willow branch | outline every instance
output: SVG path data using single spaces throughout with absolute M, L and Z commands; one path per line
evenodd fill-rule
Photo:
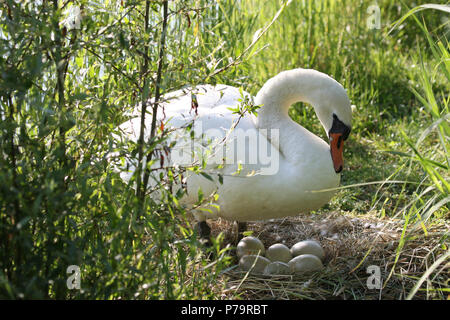
M 162 73 L 164 61 L 166 36 L 168 17 L 168 1 L 164 1 L 163 8 L 163 21 L 162 32 L 160 42 L 160 47 L 158 65 L 157 76 L 155 84 L 155 97 L 152 108 L 152 117 L 150 137 L 149 136 L 148 145 L 152 141 L 155 136 L 156 132 L 157 111 L 161 97 L 161 87 Z M 152 158 L 153 154 L 153 149 L 148 154 L 145 163 L 145 173 L 144 177 L 143 194 L 145 194 L 150 174 L 150 171 L 147 165 Z

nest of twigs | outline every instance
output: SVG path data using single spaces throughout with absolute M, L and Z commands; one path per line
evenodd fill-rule
M 324 270 L 316 273 L 304 275 L 274 276 L 255 275 L 240 271 L 237 267 L 223 273 L 223 278 L 226 284 L 222 295 L 224 299 L 240 297 L 244 299 L 406 299 L 424 273 L 428 271 L 435 261 L 449 250 L 448 244 L 449 225 L 445 223 L 425 228 L 407 226 L 400 220 L 386 218 L 380 219 L 369 217 L 349 217 L 331 213 L 327 215 L 318 215 L 294 217 L 260 222 L 248 223 L 248 229 L 263 242 L 266 248 L 275 243 L 283 243 L 289 247 L 301 240 L 314 239 L 320 242 L 325 251 Z M 433 270 L 412 297 L 416 299 L 447 299 L 449 295 L 449 283 L 450 263 L 446 260 Z M 231 223 L 223 220 L 217 220 L 212 223 L 213 233 L 225 232 L 225 243 L 233 243 L 236 238 Z M 366 269 L 370 266 L 379 267 L 381 284 L 380 288 L 368 288 L 368 279 L 372 274 Z

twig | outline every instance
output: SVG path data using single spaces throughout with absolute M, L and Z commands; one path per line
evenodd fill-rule
M 157 77 L 155 84 L 155 97 L 154 102 L 152 108 L 153 109 L 152 116 L 151 130 L 150 135 L 148 141 L 148 145 L 153 139 L 156 133 L 156 129 L 157 111 L 158 107 L 161 96 L 161 85 L 162 71 L 164 62 L 165 46 L 166 36 L 168 17 L 168 1 L 164 1 L 163 8 L 163 22 L 161 38 L 160 43 L 160 48 L 158 64 Z M 153 151 L 150 151 L 147 155 L 145 163 L 145 173 L 143 183 L 143 194 L 145 194 L 145 190 L 147 186 L 150 174 L 149 169 L 147 165 L 151 160 L 153 155 Z
M 143 53 L 144 62 L 141 71 L 141 73 L 144 79 L 143 84 L 141 95 L 142 99 L 141 101 L 140 130 L 138 141 L 138 160 L 136 182 L 136 196 L 141 200 L 141 204 L 143 204 L 143 200 L 145 193 L 145 188 L 142 187 L 142 181 L 141 183 L 143 166 L 144 148 L 145 118 L 147 107 L 147 101 L 148 97 L 145 94 L 148 81 L 145 77 L 147 73 L 148 67 L 148 43 L 144 47 L 144 55 Z M 149 0 L 147 0 L 145 8 L 144 27 L 145 34 L 148 32 L 149 20 L 149 14 L 150 4 Z

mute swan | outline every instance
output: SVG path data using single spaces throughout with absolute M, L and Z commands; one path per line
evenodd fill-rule
M 217 167 L 217 163 L 207 166 L 209 177 L 192 173 L 186 180 L 187 192 L 181 202 L 186 205 L 192 205 L 198 201 L 198 188 L 202 189 L 205 196 L 217 191 L 218 197 L 216 203 L 220 208 L 210 207 L 212 212 L 197 209 L 194 214 L 199 223 L 200 235 L 207 236 L 210 230 L 206 222 L 207 218 L 219 217 L 240 222 L 285 217 L 320 208 L 332 198 L 334 192 L 311 192 L 313 191 L 338 187 L 340 180 L 340 173 L 343 167 L 343 145 L 351 130 L 351 111 L 350 102 L 345 90 L 339 83 L 324 73 L 309 69 L 295 69 L 282 72 L 267 81 L 257 94 L 254 103 L 261 106 L 257 116 L 248 113 L 242 118 L 228 109 L 242 103 L 242 98 L 251 99 L 250 95 L 233 87 L 222 85 L 213 86 L 205 85 L 192 88 L 192 93 L 180 90 L 165 95 L 163 104 L 164 112 L 158 111 L 159 119 L 164 121 L 164 127 L 182 127 L 193 121 L 195 136 L 199 137 L 203 132 L 211 144 L 237 140 L 229 160 L 222 158 L 222 166 Z M 330 145 L 289 118 L 288 113 L 289 107 L 298 100 L 312 105 L 330 140 Z M 119 127 L 123 132 L 122 138 L 138 140 L 140 126 L 140 117 L 130 119 Z M 134 172 L 135 161 L 129 161 L 127 165 L 128 171 L 122 171 L 121 176 L 127 181 Z M 187 141 L 185 132 L 180 135 L 171 136 L 174 141 Z M 182 150 L 195 148 L 189 143 L 181 144 Z M 178 165 L 183 160 L 171 158 L 170 165 Z M 147 117 L 146 130 L 150 128 L 151 117 Z M 269 155 L 270 161 L 263 162 L 263 156 Z M 206 147 L 204 136 L 200 147 Z M 235 125 L 234 131 L 228 130 Z M 144 135 L 147 141 L 148 131 Z

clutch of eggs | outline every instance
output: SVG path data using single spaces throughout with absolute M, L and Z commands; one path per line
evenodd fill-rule
M 306 240 L 298 242 L 290 248 L 283 244 L 279 243 L 272 245 L 266 250 L 262 242 L 256 237 L 249 236 L 244 238 L 238 243 L 236 252 L 239 259 L 239 266 L 241 270 L 256 274 L 275 275 L 298 274 L 323 270 L 322 262 L 325 257 L 325 253 L 319 242 L 312 240 Z

